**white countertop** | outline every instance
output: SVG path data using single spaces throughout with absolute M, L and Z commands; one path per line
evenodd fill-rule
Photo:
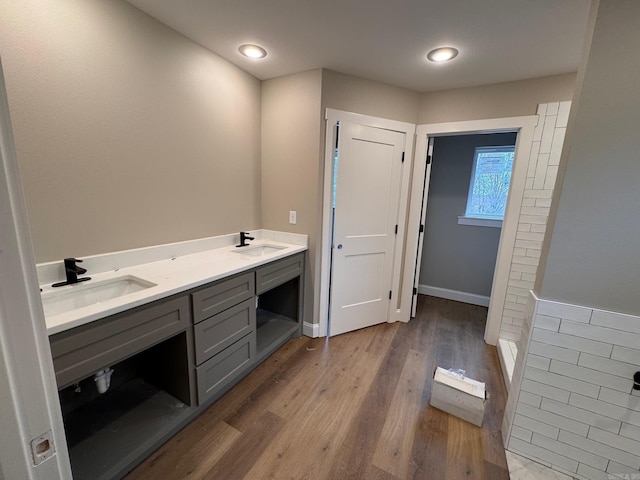
M 269 245 L 279 246 L 283 249 L 258 257 L 236 253 L 241 250 L 236 248 L 237 236 L 214 237 L 207 245 L 218 247 L 194 252 L 193 243 L 203 241 L 185 242 L 171 245 L 171 252 L 179 252 L 169 258 L 145 263 L 135 264 L 135 258 L 149 258 L 159 254 L 157 250 L 168 246 L 150 247 L 156 250 L 150 255 L 149 248 L 85 258 L 85 263 L 80 265 L 88 270 L 86 274 L 80 276 L 91 276 L 91 281 L 56 288 L 52 288 L 49 282 L 45 284 L 42 279 L 51 280 L 51 271 L 55 262 L 37 266 L 43 295 L 56 290 L 61 293 L 85 285 L 126 275 L 132 275 L 157 285 L 143 290 L 58 314 L 45 317 L 48 335 L 52 335 L 150 302 L 206 284 L 306 250 L 308 238 L 304 235 L 284 234 L 268 231 L 255 231 L 256 240 L 250 242 L 250 246 Z M 117 265 L 119 259 L 125 266 L 106 271 L 92 272 L 91 264 L 97 265 L 106 265 L 105 259 L 108 255 L 110 264 Z M 178 254 L 188 251 L 193 252 L 183 255 Z M 62 271 L 57 265 L 55 271 Z

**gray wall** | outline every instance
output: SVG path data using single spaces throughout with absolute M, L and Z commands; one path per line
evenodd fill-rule
M 368 115 L 411 123 L 416 123 L 421 98 L 421 94 L 407 89 L 388 85 L 358 77 L 340 73 L 323 68 L 322 83 L 322 109 L 329 108 Z
M 465 213 L 475 148 L 481 146 L 515 145 L 516 133 L 504 134 L 447 136 L 435 138 L 427 211 L 423 251 L 419 284 L 448 289 L 485 296 L 490 296 L 501 228 L 458 225 L 458 216 Z
M 319 283 L 313 279 L 320 276 L 316 268 L 321 222 L 321 207 L 320 200 L 322 181 L 320 154 L 322 122 L 321 111 L 321 96 L 322 70 L 316 69 L 262 82 L 262 226 L 266 229 L 295 232 L 309 235 L 309 249 L 306 270 L 304 313 L 304 320 L 311 323 L 319 294 Z M 297 225 L 289 224 L 289 210 L 297 211 Z
M 557 212 L 547 250 L 548 255 L 539 292 L 542 298 L 638 315 L 640 311 L 640 99 L 638 92 L 640 81 L 640 66 L 637 48 L 640 43 L 640 3 L 636 0 L 601 1 L 587 63 L 583 67 L 582 88 L 575 101 L 560 165 L 565 167 L 564 176 L 560 173 L 553 205 Z
M 18 159 L 22 177 L 37 262 L 41 262 L 216 235 L 260 227 L 260 81 L 123 1 L 57 0 L 0 1 L 0 51 L 4 67 Z
M 575 72 L 517 81 L 425 93 L 421 95 L 418 117 L 418 124 L 434 123 L 518 116 L 535 114 L 539 103 L 544 103 L 571 100 L 576 76 Z
M 321 197 L 323 189 L 324 147 L 325 124 L 323 120 L 325 108 L 330 108 L 407 122 L 428 123 L 432 121 L 466 120 L 490 118 L 497 116 L 534 115 L 539 102 L 570 99 L 575 75 L 570 74 L 484 86 L 421 94 L 416 92 L 329 70 L 321 69 L 321 84 L 318 86 L 318 69 L 263 82 L 262 93 L 262 228 L 304 232 L 310 235 L 308 282 L 305 308 L 307 321 L 312 310 L 314 322 L 318 321 L 320 265 L 318 252 L 322 218 Z M 289 209 L 298 209 L 298 226 L 288 225 Z M 312 159 L 312 153 L 317 144 L 318 128 L 320 132 L 320 153 Z M 291 182 L 294 172 L 303 176 L 301 183 Z M 321 107 L 315 110 L 319 88 L 321 92 Z M 274 122 L 282 122 L 283 129 Z

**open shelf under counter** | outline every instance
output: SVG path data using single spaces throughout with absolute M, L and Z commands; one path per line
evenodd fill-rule
M 97 480 L 119 478 L 139 462 L 140 455 L 158 447 L 179 430 L 187 419 L 194 414 L 196 409 L 185 404 L 168 393 L 139 378 L 134 379 L 110 390 L 95 400 L 65 416 L 65 425 L 74 480 Z
M 299 331 L 300 325 L 296 320 L 258 307 L 256 314 L 256 321 L 257 325 L 256 340 L 257 345 L 256 352 L 258 362 L 265 358 L 272 353 L 288 339 Z

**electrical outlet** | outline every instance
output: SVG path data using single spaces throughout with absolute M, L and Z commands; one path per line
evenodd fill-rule
M 297 212 L 295 211 L 290 211 L 289 214 L 289 223 L 292 224 L 296 224 L 297 222 Z

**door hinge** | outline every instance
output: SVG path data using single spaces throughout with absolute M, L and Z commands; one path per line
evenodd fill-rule
M 395 228 L 395 233 L 397 236 L 398 232 L 398 226 L 396 223 Z
M 413 289 L 413 295 L 416 295 L 418 292 L 418 290 L 415 286 Z
M 392 291 L 389 291 L 389 300 L 393 299 L 392 298 Z
M 405 152 L 402 152 L 402 156 L 401 161 L 403 164 L 405 160 Z
M 421 224 L 419 229 L 419 233 L 423 233 L 424 231 L 424 224 Z
M 432 157 L 429 153 L 426 158 L 426 164 L 429 165 L 430 165 L 432 160 Z

